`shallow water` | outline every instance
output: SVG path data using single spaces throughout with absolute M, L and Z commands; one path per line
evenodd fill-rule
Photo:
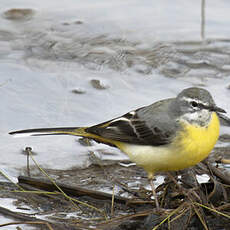
M 201 1 L 165 1 L 161 2 L 137 1 L 105 1 L 105 0 L 77 2 L 73 0 L 57 1 L 1 0 L 0 23 L 0 87 L 1 109 L 0 123 L 1 157 L 0 169 L 5 171 L 11 178 L 16 178 L 21 172 L 26 163 L 26 158 L 22 151 L 26 146 L 31 146 L 36 153 L 36 160 L 43 167 L 58 169 L 68 169 L 72 167 L 85 167 L 90 164 L 88 151 L 102 149 L 116 154 L 106 155 L 100 154 L 101 159 L 115 158 L 124 159 L 124 155 L 117 150 L 103 145 L 96 144 L 92 147 L 84 147 L 78 143 L 77 138 L 64 136 L 47 137 L 13 138 L 8 135 L 9 131 L 21 129 L 41 127 L 70 126 L 88 126 L 123 114 L 130 110 L 146 105 L 163 98 L 175 96 L 181 89 L 191 86 L 202 86 L 210 90 L 217 104 L 230 112 L 229 97 L 230 54 L 229 1 L 206 1 L 205 14 L 206 18 L 204 32 L 206 40 L 202 41 L 201 36 Z M 9 11 L 14 8 L 32 9 L 21 13 Z

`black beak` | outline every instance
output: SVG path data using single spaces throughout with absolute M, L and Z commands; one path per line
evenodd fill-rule
M 225 110 L 221 108 L 216 106 L 217 105 L 212 105 L 210 106 L 205 106 L 205 108 L 211 111 L 222 113 L 226 113 L 226 111 Z

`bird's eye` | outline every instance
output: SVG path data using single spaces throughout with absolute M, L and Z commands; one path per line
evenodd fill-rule
M 192 101 L 191 104 L 193 107 L 197 107 L 198 105 L 199 104 L 195 101 Z

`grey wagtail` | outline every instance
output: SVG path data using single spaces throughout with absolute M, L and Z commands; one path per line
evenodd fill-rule
M 154 173 L 162 171 L 171 171 L 180 170 L 194 165 L 206 158 L 214 147 L 219 137 L 219 129 L 220 125 L 217 113 L 225 113 L 224 110 L 216 106 L 212 97 L 207 90 L 200 88 L 193 87 L 185 89 L 176 96 L 178 97 L 158 101 L 148 106 L 142 107 L 133 111 L 129 112 L 122 116 L 90 127 L 67 127 L 30 129 L 11 132 L 8 134 L 26 134 L 33 136 L 64 134 L 86 137 L 102 143 L 116 147 L 129 156 L 130 160 L 144 168 L 148 175 L 153 194 L 155 198 L 156 208 L 159 209 L 159 205 L 153 183 Z

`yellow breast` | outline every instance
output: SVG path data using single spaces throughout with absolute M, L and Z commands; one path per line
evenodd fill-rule
M 220 126 L 219 121 L 217 114 L 213 111 L 209 125 L 206 127 L 201 127 L 186 123 L 187 124 L 183 124 L 185 132 L 182 132 L 182 133 L 179 138 L 179 143 L 177 142 L 178 147 L 176 147 L 177 151 L 181 152 L 182 154 L 183 155 L 179 154 L 181 158 L 176 157 L 178 162 L 176 163 L 175 161 L 175 166 L 176 166 L 174 170 L 180 169 L 192 166 L 198 163 L 207 157 L 211 151 L 214 147 L 218 139 L 219 135 L 219 130 Z M 175 151 L 175 155 L 177 155 L 176 153 Z

